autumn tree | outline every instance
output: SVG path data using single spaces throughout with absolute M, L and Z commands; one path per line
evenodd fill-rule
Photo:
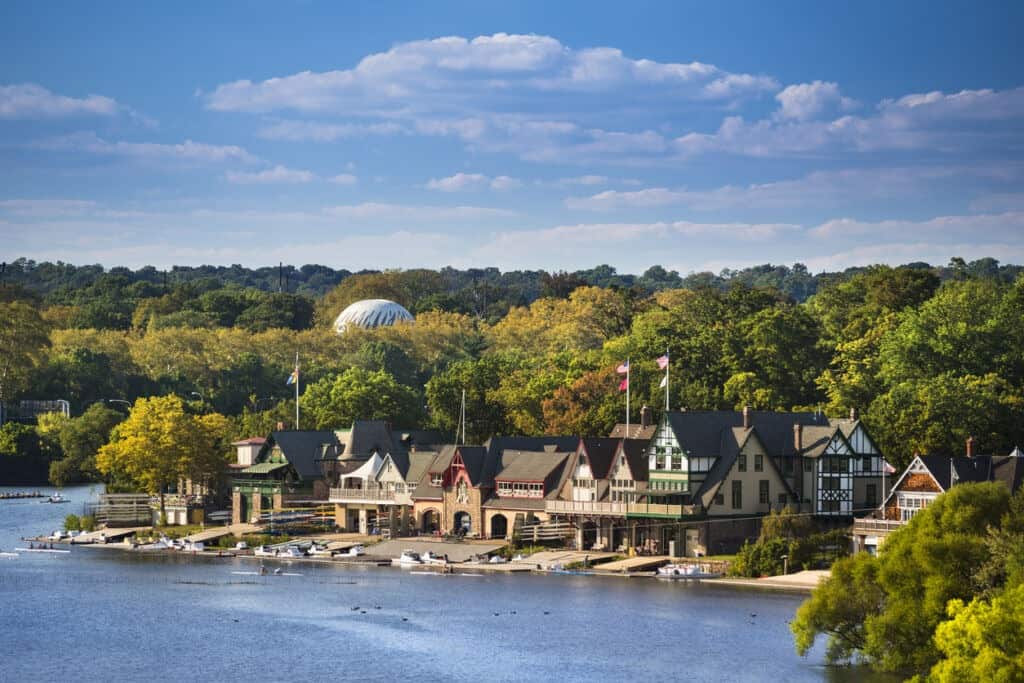
M 308 386 L 300 401 L 303 410 L 312 420 L 317 429 L 337 429 L 346 427 L 356 420 L 385 420 L 398 426 L 409 427 L 419 425 L 423 418 L 422 399 L 417 391 L 396 381 L 394 377 L 384 370 L 370 371 L 354 367 L 338 375 L 324 378 Z
M 43 362 L 46 350 L 50 345 L 47 326 L 38 313 L 31 305 L 18 301 L 0 304 L 0 406 L 6 401 L 26 388 L 32 369 Z

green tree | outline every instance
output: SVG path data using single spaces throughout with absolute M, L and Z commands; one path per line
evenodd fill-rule
M 970 683 L 1011 682 L 1024 680 L 1024 584 L 1018 584 L 992 600 L 974 599 L 968 605 L 959 599 L 950 601 L 947 609 L 950 620 L 938 625 L 934 636 L 935 645 L 944 657 L 932 669 L 928 679 L 937 683 Z
M 33 368 L 41 364 L 45 357 L 46 350 L 50 345 L 47 325 L 33 307 L 25 303 L 16 301 L 8 303 L 0 303 L 0 405 L 25 389 Z
M 351 368 L 339 375 L 325 378 L 308 386 L 301 398 L 302 410 L 310 416 L 317 429 L 338 429 L 351 424 L 354 420 L 365 419 L 387 420 L 398 426 L 414 426 L 420 424 L 423 415 L 421 397 L 413 388 L 399 384 L 388 372 L 381 370 L 372 372 L 358 368 Z
M 80 417 L 63 420 L 57 430 L 57 436 L 64 458 L 50 464 L 50 482 L 57 486 L 83 481 L 97 481 L 99 477 L 95 460 L 97 452 L 109 439 L 112 431 L 124 418 L 123 413 L 111 409 L 100 403 L 94 403 Z
M 494 435 L 504 435 L 512 432 L 508 415 L 496 393 L 505 375 L 516 366 L 506 355 L 490 355 L 474 361 L 462 361 L 451 364 L 448 368 L 432 377 L 426 384 L 426 399 L 432 422 L 438 428 L 454 433 L 459 422 L 462 393 L 465 390 L 466 426 L 467 438 L 470 443 L 479 443 Z
M 35 458 L 41 456 L 41 446 L 39 434 L 32 426 L 15 422 L 7 422 L 0 429 L 0 455 L 7 455 L 31 458 Z

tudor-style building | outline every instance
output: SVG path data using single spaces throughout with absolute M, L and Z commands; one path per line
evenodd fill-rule
M 852 533 L 854 550 L 875 553 L 888 534 L 904 525 L 939 496 L 957 484 L 971 482 L 1002 481 L 1013 494 L 1024 485 L 1024 455 L 1018 447 L 1006 456 L 975 454 L 975 442 L 972 436 L 966 443 L 966 451 L 964 456 L 916 455 L 903 473 L 896 478 L 889 493 L 875 512 L 871 516 L 855 520 Z

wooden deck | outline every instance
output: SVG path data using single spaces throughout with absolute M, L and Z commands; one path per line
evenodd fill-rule
M 186 541 L 201 542 L 208 542 L 229 535 L 240 535 L 245 534 L 258 533 L 262 531 L 264 527 L 257 525 L 245 523 L 221 527 L 216 527 L 184 537 Z
M 596 568 L 603 571 L 627 572 L 634 571 L 652 570 L 668 562 L 672 559 L 668 556 L 639 556 L 601 564 Z
M 139 527 L 104 529 L 82 534 L 69 540 L 70 544 L 86 544 L 101 543 L 104 538 L 109 542 L 116 541 L 139 532 L 148 530 L 152 527 L 144 526 Z
M 511 564 L 525 564 L 536 570 L 538 564 L 543 569 L 548 569 L 556 565 L 564 566 L 575 563 L 582 563 L 586 561 L 593 563 L 598 560 L 616 556 L 616 553 L 597 551 L 542 551 L 529 556 L 521 560 L 515 561 Z

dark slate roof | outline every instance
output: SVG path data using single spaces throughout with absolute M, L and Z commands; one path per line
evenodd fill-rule
M 415 483 L 420 481 L 437 455 L 437 452 L 427 451 L 416 451 L 408 453 L 408 469 L 403 475 L 408 483 Z
M 480 487 L 482 484 L 487 485 L 485 478 L 488 474 L 486 464 L 488 452 L 483 446 L 472 446 L 462 445 L 457 447 L 457 451 L 463 462 L 471 483 L 475 487 Z
M 515 436 L 491 437 L 484 445 L 486 449 L 486 467 L 482 477 L 483 485 L 492 486 L 497 473 L 501 471 L 505 465 L 502 455 L 505 451 L 523 451 L 538 452 L 542 451 L 571 452 L 575 450 L 579 442 L 579 438 L 574 436 L 549 436 L 535 437 Z
M 435 450 L 442 445 L 453 442 L 453 435 L 439 430 L 406 429 L 408 430 L 396 430 L 392 432 L 392 438 L 394 443 L 399 445 L 406 450 Z
M 743 426 L 743 413 L 738 411 L 671 411 L 665 414 L 681 447 L 693 456 L 718 456 L 723 442 L 723 432 L 728 429 Z M 771 411 L 750 411 L 751 425 L 756 430 L 767 452 L 774 456 L 795 455 L 793 428 L 795 424 L 810 426 L 831 426 L 830 421 L 823 415 L 812 413 L 786 413 Z
M 803 455 L 810 457 L 818 457 L 822 455 L 836 433 L 838 427 L 828 426 L 815 426 L 803 427 L 802 432 Z M 849 435 L 840 429 L 839 430 L 845 436 Z
M 557 469 L 563 465 L 569 453 L 563 452 L 533 451 L 515 451 L 505 450 L 503 454 L 503 468 L 499 470 L 495 476 L 495 480 L 529 482 L 544 482 Z
M 589 458 L 589 463 L 592 475 L 596 479 L 606 479 L 609 475 L 620 440 L 611 438 L 583 438 L 578 445 L 585 451 Z M 578 457 L 574 462 L 578 461 Z
M 633 478 L 636 481 L 647 481 L 649 472 L 649 458 L 647 455 L 646 450 L 649 440 L 637 439 L 622 439 L 620 442 L 621 448 L 626 457 L 627 463 Z
M 919 457 L 934 478 L 943 490 L 950 490 L 951 478 L 955 472 L 956 479 L 954 483 L 1001 481 L 1008 486 L 1012 492 L 1018 490 L 1024 481 L 1024 457 L 980 455 L 974 457 L 927 455 Z
M 625 423 L 620 423 L 615 425 L 609 436 L 612 438 L 627 438 L 649 442 L 653 437 L 657 430 L 658 424 L 643 426 L 642 424 L 630 423 L 628 433 L 627 432 Z
M 322 463 L 325 444 L 331 448 L 337 448 L 338 440 L 335 432 L 326 430 L 322 431 L 305 430 L 299 431 L 276 431 L 271 434 L 270 441 L 278 446 L 286 459 L 294 468 L 302 480 L 318 479 L 323 477 Z
M 756 428 L 746 429 L 738 426 L 728 430 L 728 436 L 723 436 L 723 451 L 706 476 L 701 486 L 691 498 L 706 508 L 732 469 L 741 450 L 749 439 L 761 439 L 760 434 Z M 787 480 L 779 470 L 771 456 L 767 454 L 764 459 L 765 465 L 773 470 L 785 487 L 787 494 L 792 497 L 793 492 Z
M 392 433 L 387 423 L 380 420 L 355 420 L 344 441 L 345 445 L 344 451 L 341 456 L 342 459 L 367 459 L 375 452 L 383 456 L 388 453 L 395 453 L 404 449 L 400 443 L 396 443 L 392 438 Z

